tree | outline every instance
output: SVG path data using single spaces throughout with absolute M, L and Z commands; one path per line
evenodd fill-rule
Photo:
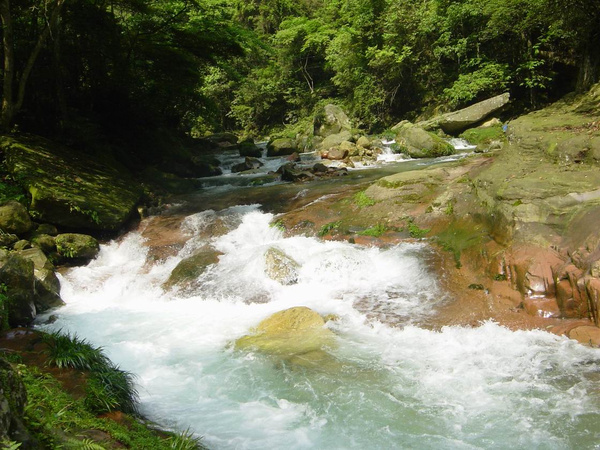
M 41 1 L 36 6 L 43 12 L 42 19 L 43 25 L 27 58 L 22 67 L 17 68 L 17 62 L 15 58 L 13 20 L 11 12 L 11 0 L 0 0 L 0 17 L 3 27 L 3 51 L 4 55 L 3 78 L 3 88 L 2 107 L 0 115 L 0 129 L 5 132 L 10 130 L 15 116 L 22 107 L 28 82 L 32 71 L 44 44 L 55 32 L 65 0 Z

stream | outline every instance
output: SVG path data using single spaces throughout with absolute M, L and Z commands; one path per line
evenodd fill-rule
M 449 326 L 433 330 L 422 325 L 448 299 L 430 263 L 433 250 L 423 241 L 377 248 L 304 236 L 286 236 L 275 224 L 278 214 L 399 170 L 414 170 L 443 160 L 396 162 L 377 168 L 351 171 L 348 176 L 307 184 L 274 184 L 258 187 L 232 186 L 227 173 L 198 193 L 173 204 L 169 212 L 143 220 L 137 229 L 101 246 L 100 255 L 84 267 L 72 268 L 60 275 L 65 306 L 52 312 L 58 318 L 51 324 L 43 324 L 48 315 L 40 317 L 39 328 L 73 333 L 102 348 L 115 363 L 136 375 L 143 415 L 168 428 L 193 431 L 211 449 L 600 449 L 600 351 L 543 331 L 512 331 L 488 321 L 474 328 Z M 338 319 L 326 323 L 336 336 L 336 345 L 329 350 L 330 361 L 317 367 L 290 364 L 263 354 L 234 349 L 233 343 L 270 314 L 295 306 L 308 306 L 322 315 L 334 314 Z M 220 253 L 219 262 L 182 287 L 162 288 L 179 262 L 207 247 Z M 265 252 L 274 246 L 299 263 L 298 283 L 284 286 L 265 275 Z

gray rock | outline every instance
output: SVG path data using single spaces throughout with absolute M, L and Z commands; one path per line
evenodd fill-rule
M 254 170 L 258 169 L 263 166 L 262 162 L 256 158 L 250 157 L 246 157 L 244 162 L 232 166 L 231 171 L 234 173 L 242 172 L 250 170 Z
M 0 247 L 4 247 L 8 248 L 12 247 L 15 243 L 19 241 L 19 239 L 17 235 L 13 234 L 0 234 Z
M 345 141 L 349 141 L 353 138 L 350 132 L 345 130 L 336 134 L 332 134 L 328 136 L 324 139 L 320 145 L 321 150 L 327 150 L 333 147 L 336 147 L 340 145 Z
M 367 137 L 366 136 L 362 136 L 357 140 L 356 144 L 366 149 L 370 149 L 372 145 L 372 141 Z
M 60 283 L 54 271 L 54 267 L 40 248 L 31 248 L 17 253 L 23 258 L 30 261 L 34 264 L 34 287 L 35 293 L 34 298 L 34 302 L 37 312 L 42 312 L 54 307 L 65 305 L 60 296 Z
M 18 241 L 13 245 L 13 249 L 17 251 L 20 251 L 29 248 L 31 248 L 31 244 L 30 241 L 26 240 L 23 239 Z
M 272 246 L 265 252 L 265 272 L 268 277 L 284 285 L 289 285 L 297 283 L 298 277 L 299 264 L 281 250 Z
M 44 251 L 46 253 L 50 253 L 56 250 L 55 237 L 45 234 L 40 234 L 36 232 L 31 239 L 32 246 L 37 247 Z
M 328 136 L 340 133 L 344 131 L 350 132 L 352 125 L 346 113 L 338 106 L 331 104 L 329 104 L 324 107 L 322 111 L 318 112 L 314 120 L 314 135 L 326 138 Z
M 163 288 L 168 289 L 174 286 L 187 287 L 192 286 L 210 265 L 218 263 L 221 253 L 211 248 L 204 248 L 194 255 L 184 259 L 174 268 L 168 280 L 163 284 Z
M 43 223 L 44 224 L 39 224 L 36 229 L 36 233 L 39 234 L 44 234 L 52 236 L 56 236 L 58 233 L 57 227 L 51 224 Z
M 451 134 L 459 133 L 472 125 L 482 121 L 491 114 L 497 111 L 506 105 L 510 99 L 510 93 L 505 93 L 491 98 L 454 112 L 442 115 L 437 122 L 440 128 L 445 132 Z
M 27 209 L 21 204 L 15 201 L 10 201 L 0 206 L 0 229 L 7 233 L 21 234 L 30 231 L 33 227 L 33 223 Z
M 240 156 L 245 157 L 251 157 L 258 158 L 262 156 L 262 150 L 251 140 L 247 140 L 238 144 Z

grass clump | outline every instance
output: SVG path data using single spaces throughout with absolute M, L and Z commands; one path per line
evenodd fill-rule
M 410 220 L 408 224 L 408 229 L 409 235 L 413 238 L 420 238 L 424 237 L 428 232 L 429 234 L 430 229 L 421 228 L 417 225 L 411 220 Z
M 71 336 L 69 333 L 63 334 L 59 331 L 43 335 L 42 340 L 47 345 L 48 363 L 59 368 L 70 368 L 82 370 L 88 370 L 99 369 L 109 366 L 110 362 L 103 352 L 101 347 L 93 347 L 83 339 L 78 338 L 76 335 Z
M 61 368 L 69 368 L 89 371 L 89 376 L 86 387 L 85 406 L 91 411 L 98 414 L 118 410 L 129 413 L 137 413 L 137 407 L 138 394 L 134 385 L 133 375 L 116 367 L 104 354 L 100 347 L 95 347 L 75 335 L 63 334 L 60 331 L 43 335 L 42 341 L 47 345 L 48 364 Z
M 384 234 L 387 230 L 386 226 L 382 224 L 378 224 L 376 225 L 366 229 L 363 231 L 358 233 L 359 235 L 375 237 L 379 237 Z
M 371 198 L 367 195 L 365 191 L 360 191 L 354 195 L 354 203 L 359 207 L 366 207 L 375 205 L 375 200 Z
M 341 221 L 334 221 L 336 222 L 331 222 L 326 224 L 322 226 L 318 233 L 318 236 L 321 237 L 331 233 L 332 231 L 337 230 L 339 229 L 341 225 Z

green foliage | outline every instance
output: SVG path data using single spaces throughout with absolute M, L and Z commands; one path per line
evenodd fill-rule
M 318 236 L 322 237 L 330 233 L 335 230 L 339 230 L 339 229 L 341 225 L 341 221 L 334 221 L 336 222 L 331 222 L 326 224 L 322 226 L 318 233 Z
M 427 229 L 421 228 L 412 221 L 409 221 L 407 228 L 408 228 L 409 235 L 413 238 L 420 238 L 424 237 L 428 232 L 429 234 L 430 229 Z
M 16 450 L 20 448 L 22 444 L 14 441 L 2 440 L 0 443 L 3 449 L 8 450 Z
M 9 302 L 10 300 L 6 293 L 8 289 L 7 285 L 3 283 L 0 283 L 0 331 L 6 330 L 10 328 L 9 323 Z
M 101 347 L 93 347 L 83 339 L 78 338 L 77 335 L 63 334 L 59 331 L 48 334 L 44 334 L 42 338 L 47 347 L 48 363 L 59 368 L 70 368 L 84 370 L 96 370 L 109 366 L 110 362 L 103 353 Z
M 375 200 L 371 198 L 367 195 L 365 191 L 360 191 L 354 195 L 354 203 L 361 208 L 375 205 Z
M 98 414 L 109 412 L 117 410 L 129 413 L 137 413 L 137 407 L 136 406 L 138 395 L 133 382 L 133 375 L 116 367 L 108 366 L 103 368 L 92 370 L 86 386 L 86 397 L 84 403 L 87 409 Z
M 170 439 L 171 449 L 176 450 L 195 450 L 201 448 L 203 448 L 200 441 L 200 438 L 195 437 L 193 433 L 188 429 L 177 434 Z
M 375 237 L 379 237 L 384 234 L 387 230 L 386 226 L 382 224 L 378 224 L 364 230 L 357 234 L 361 235 Z
M 458 78 L 450 88 L 444 89 L 444 97 L 447 101 L 450 107 L 455 108 L 464 106 L 470 102 L 501 93 L 506 90 L 510 77 L 508 74 L 508 66 L 504 64 L 492 63 L 484 63 L 472 72 L 467 74 L 460 74 Z
M 75 399 L 65 392 L 58 381 L 48 374 L 44 374 L 32 367 L 20 365 L 16 366 L 26 386 L 28 400 L 25 410 L 25 424 L 45 448 L 99 448 L 100 444 L 80 435 L 86 430 L 99 430 L 108 434 L 111 438 L 127 448 L 155 450 L 172 448 L 172 441 L 175 437 L 163 437 L 136 420 L 130 420 L 125 424 L 118 423 L 106 418 L 99 418 L 86 408 L 84 400 Z
M 43 342 L 47 345 L 48 363 L 60 368 L 70 368 L 89 371 L 90 375 L 86 387 L 86 397 L 84 402 L 87 409 L 96 413 L 101 413 L 119 410 L 126 412 L 135 413 L 138 395 L 133 382 L 133 375 L 114 366 L 104 354 L 101 348 L 92 346 L 84 340 L 59 331 L 43 335 Z

